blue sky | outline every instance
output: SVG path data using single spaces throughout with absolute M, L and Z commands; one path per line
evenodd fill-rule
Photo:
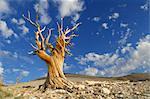
M 72 73 L 89 75 L 96 76 L 105 76 L 105 77 L 126 75 L 132 73 L 145 73 L 150 72 L 150 40 L 149 17 L 149 0 L 0 0 L 0 71 L 1 77 L 5 83 L 15 83 L 19 77 L 22 81 L 27 81 L 35 79 L 41 77 L 45 75 L 47 70 L 46 64 L 42 61 L 36 56 L 28 55 L 28 52 L 33 50 L 29 43 L 34 43 L 34 31 L 37 30 L 33 26 L 23 19 L 22 14 L 27 15 L 27 12 L 30 11 L 32 20 L 35 20 L 36 12 L 37 10 L 39 13 L 39 21 L 42 27 L 47 26 L 47 28 L 55 28 L 52 35 L 51 42 L 53 42 L 57 33 L 56 22 L 60 22 L 60 18 L 64 16 L 64 26 L 72 26 L 79 21 L 83 23 L 74 32 L 80 35 L 72 40 L 74 46 L 70 48 L 72 56 L 67 56 L 65 61 L 64 68 L 65 73 Z

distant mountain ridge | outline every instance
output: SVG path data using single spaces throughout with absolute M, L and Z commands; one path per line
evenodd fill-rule
M 150 73 L 134 73 L 132 74 L 120 77 L 115 77 L 119 80 L 123 80 L 136 81 L 146 81 L 146 80 L 150 81 Z
M 150 73 L 132 73 L 134 74 L 125 75 L 127 76 L 115 77 L 104 77 L 90 76 L 86 75 L 74 74 L 65 74 L 68 79 L 79 81 L 84 80 L 97 80 L 95 81 L 100 80 L 128 80 L 132 82 L 137 81 L 147 81 L 145 80 L 150 81 Z M 43 77 L 36 79 L 37 80 L 42 80 L 46 78 L 47 77 Z

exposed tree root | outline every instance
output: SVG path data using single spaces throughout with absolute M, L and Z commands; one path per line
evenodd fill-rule
M 53 89 L 63 89 L 69 91 L 71 91 L 71 87 L 72 89 L 74 84 L 72 84 L 74 83 L 64 78 L 58 77 L 54 79 L 49 79 L 47 78 L 44 84 L 38 86 L 40 87 L 37 89 L 43 92 L 45 92 L 48 88 Z

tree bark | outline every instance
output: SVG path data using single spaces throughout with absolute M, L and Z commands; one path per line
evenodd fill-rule
M 63 89 L 68 88 L 72 88 L 73 84 L 73 83 L 66 79 L 66 78 L 63 71 L 64 58 L 65 54 L 65 48 L 64 46 L 61 38 L 60 38 L 56 41 L 59 42 L 59 43 L 56 43 L 56 46 L 54 50 L 53 49 L 53 53 L 48 60 L 48 58 L 44 58 L 47 56 L 42 57 L 41 54 L 37 54 L 39 57 L 47 63 L 48 71 L 45 83 L 43 85 L 39 86 L 39 89 L 43 89 L 41 90 L 45 91 L 47 87 L 48 88 L 52 88 L 54 89 L 59 88 Z M 62 46 L 59 45 L 59 44 L 60 42 Z M 43 52 L 42 54 L 43 55 Z
M 63 29 L 63 19 L 61 23 L 62 24 L 57 23 L 58 33 L 59 34 L 56 40 L 56 44 L 55 47 L 51 44 L 53 43 L 49 43 L 49 40 L 51 35 L 52 29 L 49 29 L 47 38 L 44 38 L 44 36 L 42 34 L 46 27 L 45 26 L 42 30 L 40 24 L 39 25 L 38 21 L 34 22 L 30 19 L 30 12 L 28 12 L 28 17 L 27 17 L 23 15 L 24 18 L 28 21 L 34 26 L 37 28 L 37 32 L 35 32 L 35 40 L 36 46 L 35 46 L 31 44 L 31 45 L 35 50 L 31 52 L 35 55 L 36 55 L 44 61 L 46 62 L 48 69 L 48 71 L 45 83 L 44 84 L 39 86 L 39 89 L 42 89 L 44 92 L 46 89 L 47 88 L 64 88 L 62 89 L 68 88 L 72 88 L 73 83 L 67 80 L 65 76 L 63 71 L 63 67 L 65 55 L 65 53 L 69 54 L 71 53 L 67 50 L 67 46 L 71 45 L 70 44 L 71 39 L 76 36 L 78 36 L 73 33 L 69 35 L 69 33 L 76 29 L 81 23 L 77 23 L 76 25 L 71 28 L 69 28 Z M 50 52 L 50 54 L 47 53 L 47 50 L 51 51 Z

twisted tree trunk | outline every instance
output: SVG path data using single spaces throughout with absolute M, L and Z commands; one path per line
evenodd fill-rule
M 60 46 L 57 44 L 56 49 L 53 49 L 53 54 L 48 61 L 44 59 L 43 60 L 47 63 L 48 71 L 45 83 L 41 86 L 38 88 L 44 90 L 47 88 L 61 88 L 65 89 L 67 86 L 67 88 L 71 88 L 73 85 L 73 83 L 67 80 L 63 72 L 63 68 L 64 60 L 65 52 L 64 48 Z
M 33 22 L 30 18 L 30 13 L 28 13 L 28 17 L 26 17 L 23 15 L 24 18 L 37 28 L 37 32 L 35 32 L 35 40 L 36 46 L 30 45 L 36 50 L 32 51 L 32 54 L 34 54 L 41 58 L 42 60 L 46 62 L 48 69 L 47 77 L 45 82 L 44 84 L 39 86 L 39 89 L 43 89 L 41 90 L 45 91 L 47 87 L 48 88 L 72 88 L 73 83 L 67 80 L 63 72 L 63 66 L 64 62 L 65 54 L 70 54 L 66 47 L 71 44 L 70 43 L 70 42 L 73 37 L 78 36 L 74 34 L 68 35 L 68 34 L 75 29 L 81 24 L 79 23 L 77 24 L 70 29 L 69 28 L 63 29 L 63 22 L 60 24 L 57 23 L 58 32 L 58 36 L 56 40 L 56 43 L 55 48 L 49 41 L 51 35 L 52 29 L 49 29 L 48 35 L 47 38 L 44 38 L 43 34 L 42 36 L 42 32 L 44 32 L 45 28 L 45 26 L 42 30 L 38 22 Z M 50 52 L 50 54 L 47 53 L 47 50 L 51 51 Z

